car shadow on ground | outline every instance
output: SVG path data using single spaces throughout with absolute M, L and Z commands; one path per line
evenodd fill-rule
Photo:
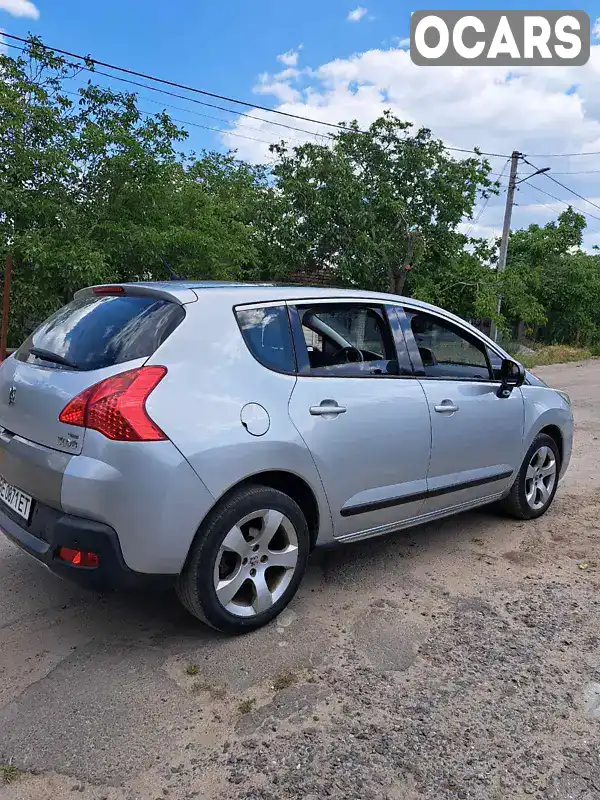
M 289 606 L 293 610 L 299 603 L 308 614 L 311 601 L 317 600 L 320 605 L 328 605 L 328 593 L 337 603 L 340 591 L 376 593 L 379 587 L 401 580 L 416 565 L 423 567 L 459 549 L 464 549 L 476 535 L 484 536 L 499 518 L 493 510 L 484 509 L 415 528 L 360 542 L 317 549 L 312 555 L 298 598 Z M 120 639 L 138 639 L 153 633 L 163 640 L 181 637 L 203 640 L 222 637 L 199 622 L 180 606 L 173 589 L 150 590 L 97 594 L 72 586 L 54 575 L 23 554 L 17 553 L 10 559 L 19 579 L 12 581 L 10 607 L 27 610 L 33 594 L 46 600 L 41 608 L 37 602 L 31 613 L 53 613 L 80 608 L 86 618 L 86 624 L 94 626 L 97 636 L 115 631 Z M 78 614 L 70 614 L 70 625 L 78 625 Z

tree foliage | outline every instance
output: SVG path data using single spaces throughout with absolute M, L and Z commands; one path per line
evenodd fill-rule
M 14 265 L 9 341 L 15 345 L 45 316 L 70 298 L 77 288 L 96 283 L 182 276 L 193 278 L 286 280 L 299 273 L 343 285 L 405 293 L 444 306 L 469 319 L 493 318 L 505 330 L 522 321 L 549 342 L 589 345 L 600 343 L 600 257 L 581 250 L 585 219 L 570 208 L 549 224 L 511 232 L 506 271 L 497 275 L 498 242 L 471 239 L 461 232 L 461 222 L 471 219 L 477 201 L 499 190 L 490 177 L 490 165 L 480 154 L 456 159 L 432 133 L 386 113 L 363 132 L 354 121 L 320 142 L 289 148 L 284 142 L 273 147 L 271 168 L 244 163 L 231 153 L 183 154 L 186 133 L 163 112 L 151 116 L 139 110 L 135 94 L 116 92 L 89 82 L 82 88 L 73 82 L 80 70 L 31 39 L 25 55 L 15 59 L 0 54 L 0 255 L 12 254 Z M 498 294 L 503 296 L 502 315 L 497 314 Z
M 15 59 L 0 55 L 0 250 L 13 254 L 14 282 L 10 335 L 18 340 L 34 323 L 71 297 L 75 290 L 87 284 L 169 276 L 168 268 L 191 277 L 237 278 L 257 264 L 257 231 L 253 227 L 254 207 L 267 187 L 264 170 L 236 160 L 233 156 L 208 153 L 199 158 L 184 156 L 178 149 L 186 135 L 164 112 L 151 117 L 138 110 L 135 95 L 107 90 L 91 83 L 74 93 L 68 87 L 77 70 L 33 40 L 28 56 Z
M 408 269 L 416 268 L 422 260 L 433 255 L 443 259 L 455 249 L 457 227 L 464 217 L 470 215 L 479 196 L 495 190 L 489 176 L 490 166 L 483 158 L 475 157 L 460 160 L 452 158 L 441 141 L 434 138 L 428 129 L 422 128 L 412 134 L 412 125 L 387 112 L 362 133 L 354 122 L 322 144 L 307 143 L 289 150 L 285 144 L 272 147 L 276 160 L 272 171 L 279 191 L 274 216 L 269 255 L 275 268 L 280 264 L 282 272 L 329 273 L 333 279 L 347 285 L 401 293 Z

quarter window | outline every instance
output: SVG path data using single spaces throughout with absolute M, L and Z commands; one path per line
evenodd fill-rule
M 368 377 L 398 375 L 398 364 L 392 335 L 383 309 L 351 304 L 320 304 L 309 307 L 298 307 L 298 313 L 305 345 L 309 371 L 311 375 L 320 376 Z
M 467 380 L 490 380 L 491 376 L 484 344 L 477 341 L 475 337 L 470 337 L 439 318 L 422 312 L 417 312 L 407 309 L 405 313 L 410 321 L 412 332 L 419 350 L 425 376 L 433 378 Z
M 289 373 L 295 373 L 295 362 L 287 311 L 284 306 L 275 306 L 262 308 L 246 309 L 237 309 L 236 314 L 237 320 L 245 342 L 252 355 L 262 364 L 269 369 L 280 372 Z

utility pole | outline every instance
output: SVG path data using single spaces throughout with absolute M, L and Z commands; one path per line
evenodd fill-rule
M 2 316 L 0 328 L 0 361 L 5 361 L 7 354 L 7 346 L 8 324 L 10 305 L 10 291 L 12 272 L 12 258 L 8 254 L 5 259 L 5 269 L 3 289 L 3 295 Z
M 508 244 L 516 184 L 516 180 L 518 165 L 521 154 L 519 151 L 513 151 L 511 157 L 511 165 L 507 193 L 502 236 L 497 268 L 498 275 L 501 275 L 504 270 L 506 265 Z M 494 341 L 498 341 L 498 332 L 496 324 L 492 322 L 490 336 Z M 500 314 L 502 303 L 502 295 L 499 293 L 497 309 L 497 313 Z
M 547 173 L 551 168 L 545 167 L 537 170 L 529 175 L 517 180 L 517 170 L 519 161 L 524 155 L 518 151 L 513 151 L 511 158 L 511 164 L 504 219 L 502 235 L 497 268 L 498 275 L 501 275 L 506 266 L 508 244 L 514 200 L 514 196 L 517 185 L 537 175 Z M 490 336 L 494 341 L 498 341 L 498 332 L 496 324 L 492 321 Z M 499 316 L 502 305 L 502 296 L 500 293 L 498 299 L 497 312 Z

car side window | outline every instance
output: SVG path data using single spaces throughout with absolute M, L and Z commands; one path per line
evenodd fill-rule
M 491 380 L 491 375 L 485 345 L 478 342 L 475 337 L 470 337 L 442 319 L 423 312 L 406 309 L 405 313 L 410 321 L 411 329 L 419 351 L 425 376 L 430 378 L 468 380 Z
M 269 307 L 248 309 L 238 308 L 235 313 L 244 340 L 251 353 L 261 364 L 274 371 L 286 373 L 295 373 L 296 367 L 287 311 L 286 306 L 273 306 Z
M 398 363 L 392 333 L 383 309 L 359 304 L 317 304 L 296 307 L 306 350 L 309 374 L 317 376 L 375 377 L 398 375 Z

